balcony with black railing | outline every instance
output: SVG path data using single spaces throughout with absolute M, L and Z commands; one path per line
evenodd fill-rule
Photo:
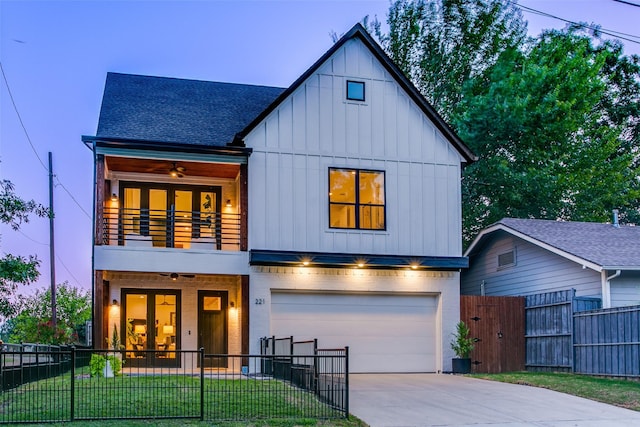
M 132 247 L 163 248 L 173 248 L 189 250 L 234 251 L 241 251 L 241 215 L 237 213 L 163 210 L 120 208 L 104 208 L 102 227 L 99 240 L 101 245 L 116 245 Z

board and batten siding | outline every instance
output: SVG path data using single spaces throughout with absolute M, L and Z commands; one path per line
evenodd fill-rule
M 328 60 L 245 137 L 245 144 L 254 150 L 249 160 L 249 247 L 253 248 L 277 250 L 443 256 L 461 256 L 461 206 L 460 179 L 462 158 L 359 39 L 352 39 L 334 53 Z M 331 166 L 385 171 L 386 227 L 385 231 L 330 229 L 328 215 L 328 171 Z M 365 81 L 366 100 L 362 102 L 346 101 L 346 80 Z
M 461 279 L 461 295 L 481 295 L 481 282 L 484 281 L 485 295 L 490 296 L 523 296 L 572 289 L 576 289 L 576 296 L 593 297 L 601 297 L 601 286 L 600 273 L 587 268 L 583 269 L 581 265 L 566 259 L 519 238 L 504 232 L 496 232 L 496 236 L 487 242 L 481 251 L 470 258 L 470 268 L 462 272 Z M 516 248 L 516 264 L 510 267 L 498 268 L 498 255 Z

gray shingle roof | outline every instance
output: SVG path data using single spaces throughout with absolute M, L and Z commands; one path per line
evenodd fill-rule
M 619 229 L 610 224 L 583 222 L 567 222 L 548 220 L 504 218 L 494 225 L 499 224 L 563 251 L 605 268 L 640 268 L 640 227 L 620 225 Z
M 279 96 L 285 89 L 272 87 L 136 75 L 115 73 L 108 73 L 98 125 L 97 136 L 155 141 L 223 146 L 232 141 L 235 136 Z

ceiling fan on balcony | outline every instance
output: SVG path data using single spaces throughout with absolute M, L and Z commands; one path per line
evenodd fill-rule
M 176 281 L 179 277 L 190 278 L 194 278 L 195 276 L 195 274 L 187 274 L 169 273 L 158 273 L 162 276 L 166 276 L 171 278 L 171 280 Z
M 183 178 L 186 171 L 186 168 L 181 166 L 177 166 L 175 162 L 173 162 L 172 166 L 169 170 L 169 175 L 174 178 Z

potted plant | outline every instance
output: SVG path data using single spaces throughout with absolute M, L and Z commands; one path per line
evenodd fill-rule
M 456 325 L 456 331 L 453 335 L 453 338 L 451 342 L 451 346 L 457 357 L 452 359 L 452 373 L 468 374 L 471 370 L 471 363 L 470 354 L 474 348 L 475 339 L 470 337 L 470 330 L 466 324 L 462 321 L 459 321 Z
M 113 325 L 113 330 L 111 339 L 106 338 L 108 345 L 113 352 L 113 354 L 108 354 L 104 356 L 105 364 L 103 371 L 103 377 L 112 377 L 120 372 L 123 363 L 122 358 L 122 351 L 124 347 L 121 342 L 116 324 Z

